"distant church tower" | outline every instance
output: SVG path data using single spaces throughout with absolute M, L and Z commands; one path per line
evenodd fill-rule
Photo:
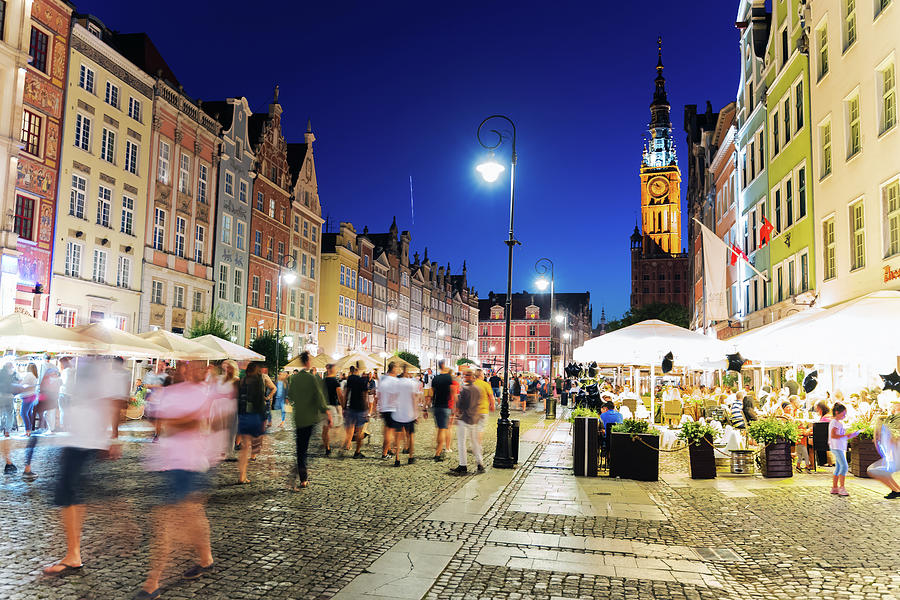
M 681 175 L 677 160 L 670 116 L 670 105 L 667 98 L 662 58 L 662 43 L 659 37 L 654 95 L 650 104 L 651 120 L 649 124 L 650 137 L 643 150 L 640 170 L 641 190 L 641 229 L 636 226 L 631 238 L 632 282 L 631 307 L 635 308 L 654 303 L 671 303 L 688 305 L 687 257 L 681 251 Z

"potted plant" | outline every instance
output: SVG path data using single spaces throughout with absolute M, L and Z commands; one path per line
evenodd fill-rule
M 782 419 L 769 418 L 751 422 L 747 428 L 748 436 L 762 446 L 760 458 L 763 476 L 769 478 L 777 478 L 792 477 L 793 471 L 791 452 L 791 444 L 796 442 L 799 436 L 798 428 L 795 423 Z
M 643 481 L 658 481 L 659 461 L 659 431 L 645 421 L 627 419 L 613 427 L 609 443 L 610 476 Z
M 707 479 L 716 477 L 716 468 L 713 441 L 717 432 L 712 426 L 697 422 L 688 422 L 683 425 L 678 434 L 678 439 L 685 441 L 688 445 L 691 477 L 695 479 Z
M 573 463 L 574 475 L 596 477 L 598 473 L 599 453 L 600 448 L 599 439 L 599 427 L 601 423 L 598 412 L 583 406 L 578 406 L 570 412 L 569 421 L 573 423 Z
M 848 428 L 848 432 L 859 432 L 858 436 L 850 440 L 850 459 L 849 469 L 851 473 L 857 477 L 868 477 L 867 469 L 873 463 L 881 458 L 874 441 L 874 428 L 873 423 L 861 417 Z
M 704 400 L 700 397 L 688 396 L 681 399 L 683 400 L 684 414 L 690 415 L 696 422 L 701 418 Z

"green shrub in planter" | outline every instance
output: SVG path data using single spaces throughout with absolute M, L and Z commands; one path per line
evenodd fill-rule
M 716 468 L 713 441 L 717 432 L 712 426 L 696 422 L 686 422 L 678 432 L 678 438 L 688 443 L 691 477 L 695 479 L 708 479 L 716 477 Z
M 859 432 L 858 438 L 863 439 L 874 440 L 874 424 L 864 418 L 859 418 L 846 430 L 849 433 Z
M 749 423 L 747 430 L 749 436 L 759 444 L 763 446 L 761 453 L 762 472 L 764 477 L 791 477 L 793 473 L 793 468 L 791 456 L 791 443 L 796 442 L 799 436 L 799 430 L 795 423 L 781 419 L 769 418 Z
M 574 423 L 575 418 L 599 418 L 599 414 L 595 411 L 586 407 L 577 407 L 570 412 L 568 419 L 569 422 Z
M 683 424 L 676 437 L 690 444 L 695 444 L 708 435 L 710 439 L 714 439 L 717 433 L 716 429 L 709 425 L 697 422 L 688 422 Z
M 610 476 L 645 481 L 658 481 L 659 447 L 659 431 L 646 422 L 632 419 L 627 419 L 622 422 L 613 426 L 609 446 Z
M 612 429 L 613 433 L 646 434 L 659 435 L 660 431 L 653 427 L 646 421 L 631 419 L 626 419 L 621 423 L 615 424 Z

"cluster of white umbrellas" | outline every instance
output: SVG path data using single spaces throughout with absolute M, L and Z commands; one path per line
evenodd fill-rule
M 112 355 L 138 359 L 143 358 L 158 358 L 180 360 L 215 360 L 232 359 L 237 361 L 264 360 L 263 356 L 239 345 L 212 335 L 206 335 L 191 339 L 166 331 L 158 330 L 135 335 L 98 323 L 70 328 L 63 328 L 21 313 L 14 313 L 0 319 L 0 348 L 17 352 L 39 352 Z

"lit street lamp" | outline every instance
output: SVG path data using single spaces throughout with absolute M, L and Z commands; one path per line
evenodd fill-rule
M 550 291 L 550 352 L 549 375 L 551 381 L 554 375 L 553 366 L 553 320 L 561 321 L 561 315 L 554 316 L 555 310 L 555 292 L 554 263 L 548 258 L 540 258 L 535 264 L 535 270 L 539 277 L 535 282 L 539 290 L 543 292 L 549 287 Z M 549 281 L 546 276 L 549 271 Z
M 503 115 L 491 115 L 482 121 L 475 132 L 480 145 L 491 153 L 487 161 L 479 165 L 476 169 L 488 183 L 495 182 L 506 168 L 495 160 L 493 151 L 501 145 L 505 137 L 511 141 L 509 230 L 506 242 L 508 249 L 507 291 L 505 309 L 504 386 L 500 414 L 497 424 L 497 444 L 493 462 L 494 468 L 513 468 L 518 451 L 512 448 L 512 424 L 509 418 L 509 357 L 510 340 L 513 249 L 517 242 L 514 236 L 514 215 L 515 169 L 517 161 L 516 146 L 516 130 L 514 122 L 508 117 Z M 487 130 L 496 136 L 496 143 L 486 144 L 482 139 L 482 128 L 493 119 L 505 120 L 512 128 L 511 134 L 503 133 L 496 129 Z
M 291 285 L 296 281 L 297 277 L 295 271 L 296 263 L 292 255 L 280 255 L 278 262 L 279 267 L 276 296 L 276 315 L 275 348 L 275 373 L 276 379 L 278 374 L 280 365 L 280 320 L 282 301 L 282 280 L 287 285 Z
M 391 322 L 396 321 L 398 317 L 398 313 L 396 311 L 397 304 L 392 298 L 386 301 L 387 317 Z M 385 324 L 384 343 L 384 350 L 382 353 L 382 357 L 384 358 L 383 373 L 387 372 L 387 359 L 389 355 L 387 352 L 387 323 Z

